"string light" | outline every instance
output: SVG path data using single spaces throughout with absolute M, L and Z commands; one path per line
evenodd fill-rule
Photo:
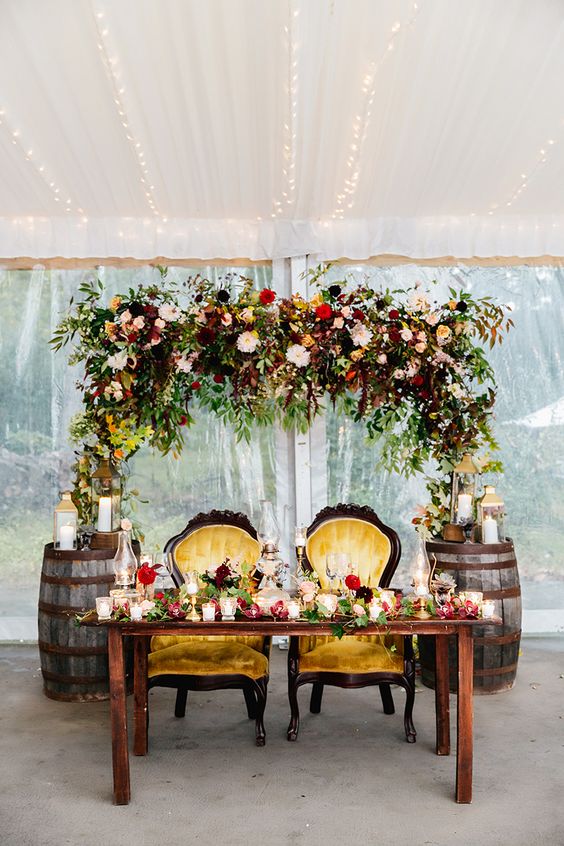
M 288 24 L 284 27 L 285 41 L 285 46 L 288 58 L 288 66 L 286 92 L 288 99 L 288 116 L 284 126 L 284 145 L 283 149 L 284 161 L 283 173 L 284 181 L 284 188 L 281 192 L 281 199 L 273 199 L 274 210 L 271 217 L 283 214 L 284 205 L 295 205 L 296 196 L 297 125 L 298 103 L 298 54 L 299 46 L 296 40 L 296 29 L 300 10 L 295 5 L 294 0 L 289 0 L 288 9 Z
M 75 211 L 82 215 L 83 210 L 73 202 L 72 198 L 67 190 L 63 192 L 55 179 L 51 170 L 44 164 L 39 161 L 34 147 L 26 145 L 19 129 L 15 129 L 10 119 L 6 113 L 6 108 L 0 109 L 0 126 L 10 138 L 12 142 L 20 151 L 23 157 L 35 171 L 41 180 L 48 188 L 52 196 L 54 202 L 60 203 L 62 192 L 66 195 L 67 199 L 64 205 L 66 214 Z
M 506 208 L 510 208 L 521 196 L 528 188 L 530 184 L 548 161 L 553 149 L 557 142 L 554 137 L 550 137 L 539 149 L 533 164 L 526 173 L 522 172 L 515 187 L 507 197 L 504 203 L 492 203 L 489 208 L 488 215 L 493 215 L 504 206 Z M 564 126 L 564 118 L 560 123 Z
M 101 61 L 104 67 L 112 88 L 113 99 L 121 125 L 125 131 L 125 136 L 129 143 L 142 175 L 140 181 L 147 204 L 155 216 L 161 216 L 155 199 L 153 181 L 149 174 L 143 149 L 141 142 L 137 140 L 127 113 L 123 97 L 125 93 L 125 87 L 122 82 L 120 76 L 118 59 L 113 55 L 110 46 L 110 32 L 106 20 L 105 11 L 98 4 L 98 10 L 94 15 L 94 20 L 98 36 L 97 45 Z
M 414 2 L 411 7 L 411 14 L 405 24 L 397 20 L 391 27 L 388 42 L 383 54 L 378 61 L 371 61 L 366 70 L 361 84 L 362 104 L 359 112 L 355 114 L 352 125 L 352 139 L 349 146 L 349 152 L 346 162 L 348 174 L 336 196 L 332 218 L 344 219 L 345 208 L 353 208 L 355 195 L 358 188 L 361 170 L 361 161 L 362 153 L 372 118 L 372 109 L 375 97 L 377 76 L 387 57 L 394 50 L 395 42 L 400 36 L 400 34 L 413 26 L 420 12 L 420 3 Z

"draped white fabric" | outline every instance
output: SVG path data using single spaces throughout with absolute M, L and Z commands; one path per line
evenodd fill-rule
M 305 254 L 359 259 L 386 252 L 418 257 L 564 254 L 564 194 L 553 189 L 564 181 L 564 108 L 560 91 L 564 77 L 564 6 L 555 0 L 474 0 L 470 3 L 439 0 L 97 0 L 2 0 L 0 7 L 0 157 L 0 255 L 177 257 L 261 259 Z

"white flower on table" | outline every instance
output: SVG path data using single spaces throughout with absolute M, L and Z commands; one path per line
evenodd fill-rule
M 286 359 L 291 363 L 299 367 L 305 367 L 309 364 L 311 355 L 309 351 L 305 347 L 300 344 L 291 344 L 286 351 Z
M 118 401 L 123 400 L 123 390 L 122 386 L 119 382 L 115 381 L 111 381 L 110 385 L 105 387 L 104 393 L 107 399 L 113 398 Z
M 142 329 L 145 325 L 145 321 L 143 316 L 137 316 L 133 321 L 133 326 L 138 330 Z
M 261 342 L 256 332 L 252 331 L 244 331 L 238 336 L 236 344 L 238 350 L 244 353 L 253 353 L 260 344 Z
M 180 372 L 188 373 L 192 371 L 193 364 L 198 355 L 197 353 L 191 353 L 187 356 L 183 354 L 177 357 L 175 361 L 177 370 Z
M 456 399 L 462 399 L 465 395 L 465 393 L 461 386 L 457 383 L 452 383 L 454 384 L 449 385 L 447 389 Z
M 432 326 L 436 325 L 439 321 L 440 317 L 439 315 L 433 312 L 432 312 L 427 315 L 426 315 L 424 319 L 427 324 L 431 326 Z
M 132 322 L 132 315 L 131 313 L 127 308 L 120 316 L 119 320 L 122 325 L 128 323 Z
M 410 329 L 406 327 L 406 328 L 402 329 L 400 333 L 402 339 L 406 342 L 407 342 L 411 341 L 413 337 L 413 333 Z
M 426 311 L 430 309 L 430 304 L 425 294 L 418 291 L 415 291 L 411 296 L 408 302 L 408 306 L 411 311 L 418 312 Z
M 156 318 L 154 324 L 156 328 L 163 329 L 166 325 L 166 324 L 165 320 L 159 317 L 160 318 Z
M 378 363 L 382 364 L 386 364 L 387 362 L 387 355 L 384 353 L 382 353 L 378 355 L 377 359 Z
M 360 347 L 366 347 L 374 335 L 362 322 L 357 321 L 349 331 L 352 340 L 354 345 Z

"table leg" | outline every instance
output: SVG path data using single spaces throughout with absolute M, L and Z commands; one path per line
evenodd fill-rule
M 446 756 L 450 755 L 450 724 L 449 701 L 449 668 L 448 645 L 449 641 L 447 635 L 436 635 L 435 640 L 435 697 L 436 719 L 436 755 Z
M 472 799 L 473 736 L 473 641 L 471 628 L 462 626 L 458 630 L 457 642 L 458 646 L 458 686 L 457 709 L 457 762 L 456 785 L 456 802 L 461 803 L 470 803 Z
M 108 647 L 112 749 L 114 804 L 121 805 L 128 804 L 130 799 L 130 786 L 126 700 L 125 671 L 124 656 L 122 634 L 119 628 L 110 626 L 108 633 Z
M 148 744 L 148 679 L 147 675 L 148 655 L 148 638 L 135 636 L 134 642 L 134 755 L 143 756 L 147 754 Z

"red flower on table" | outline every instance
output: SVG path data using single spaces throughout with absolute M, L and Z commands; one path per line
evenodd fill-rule
M 262 616 L 263 612 L 258 604 L 253 604 L 243 610 L 244 616 L 250 619 L 258 619 Z
M 371 588 L 366 586 L 361 586 L 355 589 L 356 598 L 364 600 L 366 604 L 369 604 L 373 597 L 373 592 Z M 383 602 L 383 607 L 385 605 Z
M 389 317 L 391 320 L 395 320 L 399 319 L 400 315 L 399 311 L 395 309 L 391 309 L 389 313 Z
M 174 619 L 182 619 L 186 617 L 186 613 L 181 606 L 180 602 L 176 601 L 176 602 L 169 604 L 167 611 L 168 615 Z
M 332 308 L 328 303 L 323 303 L 317 307 L 316 306 L 315 312 L 316 316 L 321 320 L 327 320 L 331 318 L 333 314 Z
M 418 387 L 421 386 L 424 382 L 424 378 L 420 375 L 422 374 L 418 374 L 413 377 L 412 382 L 413 385 Z
M 454 616 L 454 608 L 451 602 L 446 602 L 441 606 L 436 609 L 437 616 L 443 619 L 452 619 Z
M 356 321 L 363 321 L 365 318 L 365 314 L 359 309 L 354 309 L 352 313 L 352 318 Z
M 225 564 L 221 564 L 216 568 L 214 578 L 215 586 L 219 589 L 222 587 L 226 579 L 231 575 L 231 571 L 229 567 Z
M 283 620 L 288 618 L 289 613 L 282 600 L 280 600 L 271 606 L 270 611 L 271 615 L 276 619 Z
M 145 562 L 137 571 L 137 578 L 140 583 L 144 585 L 150 585 L 154 583 L 156 579 L 159 567 L 155 565 L 151 565 Z
M 196 335 L 196 341 L 203 346 L 207 345 L 214 342 L 216 338 L 216 334 L 215 330 L 209 327 L 204 326 L 200 329 Z
M 357 591 L 361 586 L 361 580 L 357 575 L 353 574 L 348 574 L 345 579 L 345 584 L 348 589 L 352 591 Z
M 248 603 L 247 602 L 243 597 L 239 596 L 238 598 L 237 596 L 237 602 L 238 608 L 242 611 L 244 611 L 247 607 Z
M 465 600 L 467 601 L 458 609 L 458 616 L 463 619 L 468 618 L 477 618 L 479 615 L 479 609 L 478 605 L 474 603 L 469 600 Z
M 196 380 L 192 382 L 191 387 L 194 390 L 199 390 L 201 386 L 201 383 L 197 380 Z
M 401 336 L 399 331 L 394 327 L 389 330 L 389 338 L 393 343 L 397 343 L 401 340 Z
M 213 381 L 217 384 L 221 384 L 224 382 L 224 378 L 223 374 L 215 374 L 213 377 Z
M 162 592 L 156 592 L 154 596 L 155 600 L 160 600 L 161 602 L 164 598 L 164 593 Z
M 267 305 L 275 301 L 276 295 L 274 291 L 267 288 L 265 288 L 260 291 L 259 296 L 260 301 L 263 305 Z

